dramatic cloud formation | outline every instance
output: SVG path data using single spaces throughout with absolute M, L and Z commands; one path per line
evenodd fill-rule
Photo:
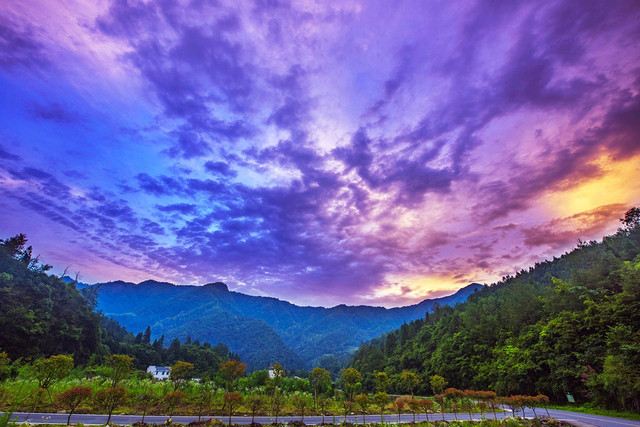
M 24 231 L 45 260 L 61 270 L 68 265 L 86 281 L 162 279 L 188 285 L 224 280 L 231 289 L 309 304 L 357 303 L 399 305 L 447 293 L 472 281 L 489 282 L 574 247 L 578 240 L 595 239 L 615 230 L 625 209 L 640 204 L 640 7 L 634 0 L 611 3 L 601 1 L 449 2 L 299 1 L 107 0 L 95 2 L 15 1 L 0 4 L 0 231 L 4 237 Z

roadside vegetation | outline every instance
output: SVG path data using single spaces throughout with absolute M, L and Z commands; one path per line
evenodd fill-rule
M 414 388 L 404 380 L 405 370 L 423 378 L 436 374 L 445 377 L 450 384 L 458 388 L 487 389 L 503 395 L 520 394 L 546 394 L 555 403 L 568 403 L 568 395 L 579 404 L 590 403 L 597 407 L 640 414 L 640 209 L 632 208 L 621 218 L 621 226 L 615 234 L 604 237 L 602 241 L 579 242 L 576 248 L 558 258 L 540 263 L 474 293 L 462 305 L 438 307 L 424 317 L 362 345 L 355 354 L 350 365 L 363 373 L 362 384 L 365 389 L 374 388 L 378 371 L 388 375 L 392 391 L 405 393 L 423 393 L 429 390 L 426 381 Z
M 294 415 L 303 418 L 313 415 L 325 416 L 325 422 L 338 423 L 350 415 L 358 415 L 365 424 L 367 415 L 380 414 L 413 415 L 414 420 L 425 415 L 432 421 L 444 420 L 444 413 L 452 413 L 457 420 L 459 414 L 475 415 L 479 418 L 496 418 L 506 405 L 516 416 L 526 409 L 548 405 L 547 396 L 520 396 L 500 397 L 489 391 L 460 390 L 453 388 L 443 389 L 444 379 L 435 375 L 430 380 L 435 395 L 428 397 L 390 395 L 386 393 L 386 383 L 382 374 L 375 394 L 362 391 L 361 373 L 352 368 L 344 369 L 335 383 L 326 370 L 319 368 L 312 370 L 307 378 L 286 376 L 286 370 L 276 362 L 270 370 L 256 371 L 247 375 L 245 364 L 232 360 L 220 363 L 215 376 L 193 379 L 194 365 L 183 361 L 176 362 L 170 369 L 170 377 L 166 380 L 156 380 L 146 372 L 135 370 L 133 357 L 115 354 L 108 357 L 104 365 L 75 366 L 72 357 L 65 355 L 56 355 L 29 363 L 12 363 L 13 374 L 2 382 L 0 390 L 0 409 L 25 412 L 66 412 L 70 423 L 73 413 L 135 414 L 143 416 L 152 415 L 194 415 L 200 418 L 208 416 L 271 416 L 276 423 L 279 417 Z M 406 380 L 419 385 L 419 379 Z M 2 353 L 3 360 L 8 361 L 6 353 Z
M 246 365 L 224 345 L 175 340 L 166 346 L 162 337 L 152 342 L 150 327 L 135 336 L 95 311 L 95 290 L 80 289 L 46 272 L 52 267 L 39 262 L 23 234 L 0 241 L 0 407 L 2 411 L 66 412 L 71 423 L 73 414 L 86 413 L 157 415 L 234 416 L 270 416 L 276 421 L 284 415 L 309 416 L 318 414 L 334 425 L 352 414 L 361 417 L 363 424 L 371 414 L 426 415 L 430 421 L 443 421 L 443 413 L 467 414 L 490 419 L 505 408 L 520 416 L 530 407 L 537 417 L 545 414 L 549 400 L 561 403 L 569 391 L 581 404 L 589 400 L 602 407 L 640 413 L 640 210 L 633 208 L 622 219 L 623 227 L 601 242 L 581 243 L 573 252 L 520 273 L 471 296 L 467 302 L 451 307 L 438 307 L 425 317 L 362 346 L 337 377 L 319 367 L 307 372 L 289 372 L 275 361 L 269 369 L 246 373 Z M 171 366 L 169 380 L 155 381 L 145 370 L 148 365 Z

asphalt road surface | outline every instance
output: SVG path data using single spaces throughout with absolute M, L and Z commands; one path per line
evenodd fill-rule
M 640 427 L 640 421 L 634 421 L 617 418 L 549 409 L 549 415 L 560 420 L 572 422 L 580 426 L 618 427 L 631 426 Z M 30 414 L 27 421 L 27 413 L 17 412 L 11 417 L 19 422 L 27 422 L 35 424 L 66 424 L 68 415 L 60 413 L 34 413 Z M 74 414 L 71 418 L 71 423 L 82 423 L 88 425 L 104 425 L 107 419 L 107 415 L 95 414 Z M 110 424 L 129 425 L 143 418 L 139 415 L 113 415 Z M 174 416 L 171 420 L 175 423 L 187 424 L 192 421 L 197 421 L 197 416 Z M 144 422 L 157 424 L 166 423 L 168 416 L 146 416 Z M 241 416 L 235 416 L 231 418 L 233 424 L 251 424 L 251 417 Z M 320 424 L 323 420 L 321 416 L 308 416 L 303 418 L 305 423 L 311 425 Z M 262 424 L 269 424 L 275 422 L 275 417 L 256 416 L 255 421 Z M 366 415 L 366 423 L 381 422 L 381 415 Z M 284 416 L 278 418 L 278 422 L 283 423 L 301 419 L 301 417 Z M 388 414 L 384 416 L 384 422 L 398 422 L 398 416 Z M 403 414 L 400 418 L 400 422 L 410 422 L 414 419 L 412 414 Z M 215 418 L 227 423 L 230 418 L 222 416 L 206 416 L 201 419 Z M 429 421 L 442 420 L 442 414 L 429 414 Z M 457 415 L 458 420 L 468 420 L 470 415 L 462 413 Z M 546 409 L 540 408 L 535 410 L 538 416 L 546 415 Z M 454 414 L 444 413 L 445 420 L 455 420 Z M 422 415 L 416 415 L 416 421 L 424 421 L 426 416 Z M 499 419 L 512 414 L 510 412 L 497 414 Z M 346 420 L 356 423 L 356 416 L 350 415 Z M 334 422 L 334 417 L 326 415 L 325 422 Z M 362 415 L 357 415 L 357 421 L 360 425 L 364 421 Z M 524 413 L 528 417 L 534 417 L 533 411 L 528 410 Z M 345 418 L 336 416 L 335 422 L 340 423 Z M 493 413 L 484 415 L 489 419 L 493 418 Z M 478 415 L 474 414 L 473 419 L 480 420 Z

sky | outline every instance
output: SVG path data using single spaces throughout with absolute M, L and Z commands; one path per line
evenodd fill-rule
M 362 1 L 66 0 L 16 0 L 0 2 L 0 236 L 25 233 L 36 252 L 60 274 L 66 266 L 84 282 L 160 280 L 189 285 L 220 281 L 239 292 L 277 297 L 299 304 L 330 306 L 341 303 L 397 306 L 447 294 L 472 282 L 487 283 L 572 249 L 578 243 L 614 233 L 625 210 L 640 204 L 640 5 L 638 1 Z

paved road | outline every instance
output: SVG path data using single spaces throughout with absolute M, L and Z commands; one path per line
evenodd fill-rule
M 627 426 L 640 427 L 640 422 L 616 418 L 584 414 L 550 409 L 549 414 L 554 418 L 565 421 L 572 421 L 584 426 L 615 427 L 622 427 Z M 66 424 L 68 415 L 55 413 L 32 413 L 27 420 L 34 424 Z M 71 419 L 72 424 L 80 422 L 89 425 L 95 425 L 106 424 L 107 415 L 87 414 L 74 414 Z M 140 421 L 142 417 L 137 415 L 112 415 L 112 424 L 129 425 L 136 421 Z M 187 424 L 198 419 L 193 416 L 175 416 L 171 419 L 175 423 Z M 145 422 L 158 424 L 163 423 L 167 420 L 168 416 L 145 416 Z M 231 418 L 234 424 L 251 424 L 251 417 L 235 416 Z M 310 425 L 321 424 L 322 416 L 309 416 L 304 418 L 304 422 Z M 275 421 L 275 417 L 262 417 L 256 417 L 255 421 L 262 424 L 269 424 Z M 382 421 L 380 415 L 367 415 L 366 423 Z M 27 413 L 14 413 L 13 418 L 20 422 L 26 421 Z M 398 415 L 384 415 L 384 422 L 398 422 Z M 300 417 L 292 417 L 279 417 L 277 421 L 284 423 L 300 419 Z M 413 422 L 413 415 L 402 414 L 400 422 Z M 227 423 L 228 417 L 220 416 L 204 417 L 202 419 L 215 418 Z M 433 414 L 429 416 L 429 420 L 442 420 L 442 414 Z M 469 414 L 458 414 L 457 418 L 461 420 L 469 420 Z M 454 414 L 445 413 L 445 420 L 455 420 Z M 546 415 L 546 411 L 541 408 L 536 410 L 537 416 Z M 325 422 L 334 422 L 334 416 L 326 416 Z M 533 411 L 528 410 L 524 413 L 528 417 L 534 417 Z M 425 421 L 425 415 L 416 416 L 416 421 Z M 512 414 L 508 413 L 498 413 L 498 419 Z M 351 423 L 356 421 L 356 416 L 348 416 L 347 418 Z M 357 420 L 360 425 L 363 421 L 362 415 L 358 415 Z M 340 423 L 344 418 L 335 416 L 336 423 Z M 489 413 L 485 417 L 493 419 L 493 414 Z M 474 415 L 473 419 L 480 420 L 480 416 Z

